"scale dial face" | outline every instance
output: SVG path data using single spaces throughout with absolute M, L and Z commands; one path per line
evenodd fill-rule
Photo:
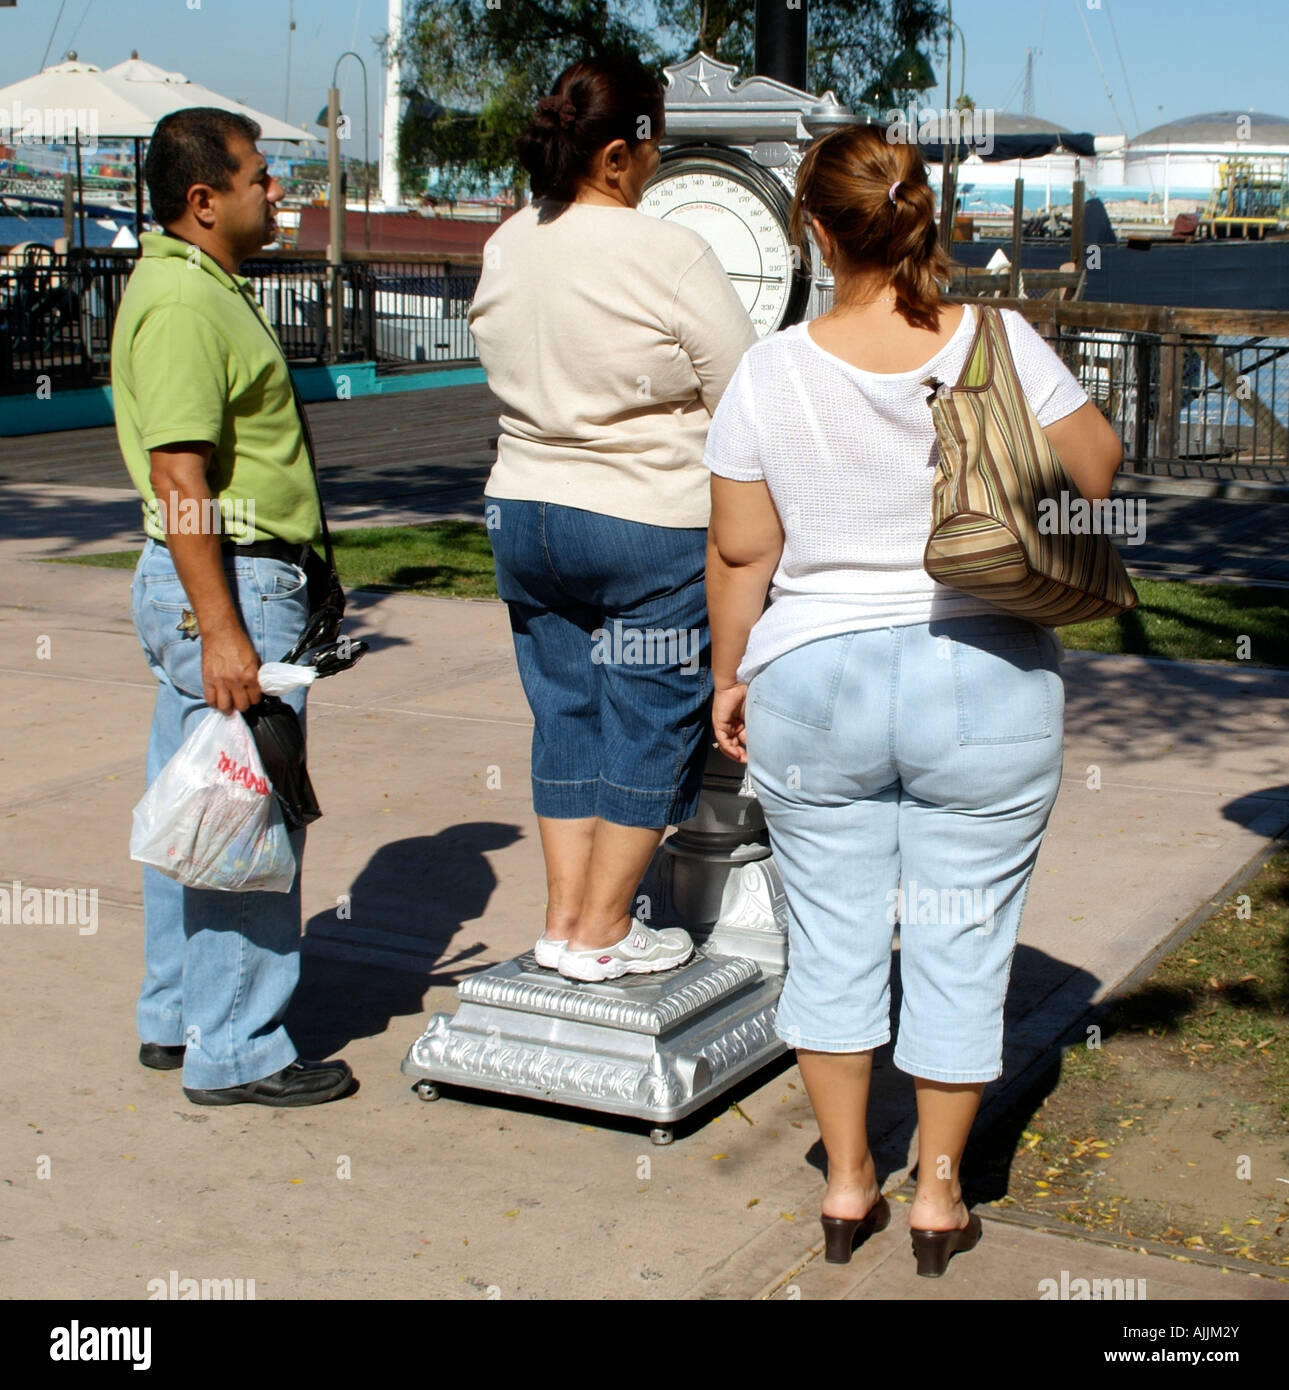
M 809 275 L 794 267 L 794 254 L 788 230 L 790 199 L 785 185 L 740 151 L 723 147 L 685 146 L 666 151 L 639 204 L 639 211 L 689 227 L 706 240 L 722 264 L 761 337 L 800 319 L 809 291 Z

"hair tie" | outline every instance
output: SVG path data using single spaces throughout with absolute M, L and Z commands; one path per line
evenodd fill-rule
M 888 199 L 894 206 L 895 202 L 895 192 L 900 186 L 902 181 L 896 180 L 890 187 L 888 191 Z
M 566 129 L 573 124 L 577 117 L 577 109 L 571 98 L 566 94 L 560 94 L 542 97 L 537 104 L 538 113 L 550 112 L 556 115 L 562 128 Z

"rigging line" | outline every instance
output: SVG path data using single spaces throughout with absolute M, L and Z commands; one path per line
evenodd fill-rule
M 77 24 L 67 42 L 70 48 L 84 23 L 94 3 L 94 0 L 87 0 L 86 8 L 82 14 L 80 21 Z
M 292 93 L 293 107 L 295 94 L 300 90 L 301 83 L 309 81 L 306 75 L 311 72 L 319 38 L 325 25 L 331 0 L 324 0 L 324 2 L 317 26 L 313 31 L 305 57 L 299 68 L 293 86 Z M 299 123 L 306 126 L 312 124 L 311 120 L 307 119 Z
M 1082 0 L 1073 0 L 1074 7 L 1079 15 L 1099 72 L 1101 77 L 1107 98 L 1120 129 L 1120 133 L 1126 133 L 1126 125 L 1116 106 L 1113 95 L 1088 24 Z
M 54 39 L 59 25 L 66 7 L 67 0 L 61 0 L 60 7 L 43 56 L 41 61 L 40 68 L 43 72 L 50 52 L 53 46 Z
M 1104 9 L 1110 24 L 1113 39 L 1130 105 L 1133 112 L 1136 131 L 1140 134 L 1142 128 L 1139 116 L 1136 109 L 1128 75 L 1119 43 L 1112 13 L 1108 6 Z
M 1010 104 L 1014 95 L 1018 94 L 1023 83 L 1024 77 L 1023 71 L 1020 76 L 1016 78 L 1012 85 L 1008 90 L 1001 105 L 1002 111 L 1009 111 L 1011 108 Z

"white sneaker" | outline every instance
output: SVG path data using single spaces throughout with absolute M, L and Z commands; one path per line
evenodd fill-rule
M 672 969 L 684 963 L 693 953 L 693 943 L 687 932 L 678 928 L 655 929 L 644 925 L 637 919 L 633 919 L 631 928 L 622 941 L 605 948 L 572 951 L 565 949 L 559 956 L 557 968 L 564 976 L 582 981 L 597 982 L 619 978 L 628 973 L 653 973 Z
M 553 969 L 557 967 L 559 958 L 567 944 L 567 939 L 558 940 L 550 939 L 543 934 L 535 944 L 534 953 L 537 965 L 542 968 Z

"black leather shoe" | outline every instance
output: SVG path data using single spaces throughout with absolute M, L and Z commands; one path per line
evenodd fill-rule
M 303 1062 L 298 1060 L 266 1078 L 229 1088 L 207 1089 L 183 1088 L 186 1096 L 194 1104 L 212 1106 L 252 1103 L 278 1107 L 296 1107 L 328 1102 L 348 1094 L 358 1086 L 350 1069 L 344 1061 L 320 1062 Z
M 139 1054 L 139 1061 L 143 1066 L 153 1069 L 167 1071 L 181 1068 L 184 1061 L 185 1045 L 167 1045 L 145 1042 L 140 1045 Z

